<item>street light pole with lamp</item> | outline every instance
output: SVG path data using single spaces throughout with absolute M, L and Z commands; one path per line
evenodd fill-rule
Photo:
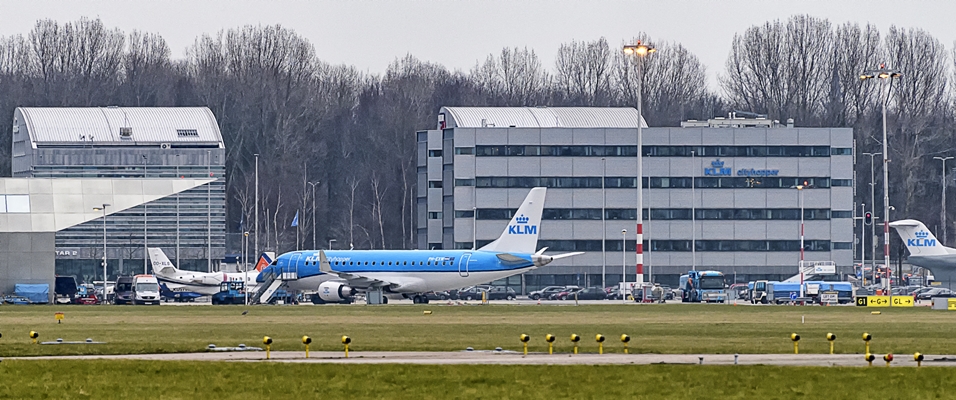
M 644 119 L 642 113 L 642 100 L 643 78 L 638 72 L 638 97 L 637 101 L 639 118 L 638 124 L 637 141 L 637 155 L 636 178 L 637 199 L 636 216 L 636 274 L 638 283 L 643 282 L 643 220 L 642 209 L 643 211 L 642 180 L 643 176 L 642 169 L 642 128 L 644 124 Z M 636 44 L 632 45 L 624 45 L 623 52 L 628 55 L 635 55 L 642 60 L 636 64 L 639 68 L 643 66 L 643 57 L 656 51 L 655 47 L 638 40 Z
M 798 185 L 791 187 L 798 190 L 799 195 L 800 217 L 800 259 L 799 263 L 800 285 L 800 299 L 804 298 L 805 294 L 804 289 L 804 276 L 805 246 L 804 233 L 805 235 L 804 223 L 805 225 L 804 216 L 804 202 L 803 189 L 811 187 L 805 181 L 803 185 Z
M 626 257 L 626 236 L 627 230 L 623 228 L 621 232 L 622 234 L 622 274 L 621 293 L 624 303 L 628 302 L 627 301 L 626 266 L 627 268 Z
M 941 211 L 940 215 L 941 219 L 943 245 L 948 244 L 948 231 L 946 215 L 946 191 L 947 187 L 946 174 L 946 161 L 955 158 L 950 156 L 948 157 L 932 157 L 936 160 L 942 161 L 942 184 Z
M 103 211 L 103 258 L 102 262 L 103 270 L 103 294 L 104 304 L 107 297 L 107 235 L 106 212 L 106 208 L 111 204 L 105 203 L 100 207 L 94 207 L 93 209 L 96 211 Z
M 315 207 L 316 209 L 315 202 L 315 188 L 321 181 L 316 181 L 314 182 L 306 182 L 311 185 L 312 191 L 312 212 L 313 244 L 312 249 L 316 249 L 317 244 L 316 243 L 316 222 Z
M 874 163 L 874 157 L 883 154 L 882 152 L 878 152 L 874 153 L 862 153 L 862 155 L 871 157 L 871 170 L 870 183 L 869 183 L 871 190 L 871 209 L 875 210 L 875 186 Z M 876 270 L 875 259 L 875 243 L 875 228 L 876 230 L 875 224 L 871 224 L 871 238 L 872 236 L 870 249 L 871 255 L 871 270 Z
M 898 78 L 902 76 L 900 72 L 886 68 L 885 63 L 881 63 L 879 69 L 863 72 L 860 76 L 861 81 L 876 78 L 880 78 L 884 84 L 886 95 L 882 102 L 883 138 L 882 142 L 883 164 L 884 220 L 884 260 L 885 268 L 889 268 L 889 205 L 888 182 L 888 160 L 887 126 L 886 109 L 893 78 Z M 890 279 L 887 279 L 884 286 L 886 290 L 890 290 Z
M 248 240 L 249 232 L 245 231 L 243 234 L 243 241 L 244 239 L 243 248 L 243 262 L 244 282 L 244 286 L 249 284 L 248 273 L 248 253 L 247 255 L 248 247 Z M 244 290 L 244 304 L 248 306 L 248 290 Z

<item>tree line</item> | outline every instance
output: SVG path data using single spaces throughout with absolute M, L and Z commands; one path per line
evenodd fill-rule
M 383 74 L 364 73 L 352 66 L 327 64 L 307 39 L 282 26 L 245 26 L 199 36 L 181 58 L 174 58 L 165 40 L 157 34 L 108 28 L 98 18 L 64 22 L 39 20 L 30 32 L 0 38 L 0 115 L 12 116 L 15 107 L 168 106 L 207 106 L 216 114 L 226 146 L 227 198 L 227 233 L 253 228 L 255 159 L 259 155 L 260 195 L 259 233 L 267 248 L 283 251 L 295 248 L 296 228 L 305 242 L 311 245 L 314 222 L 318 244 L 335 237 L 339 247 L 372 248 L 413 248 L 415 240 L 416 131 L 434 127 L 440 106 L 636 106 L 640 89 L 645 118 L 650 126 L 677 126 L 686 119 L 709 119 L 736 110 L 759 113 L 776 120 L 794 119 L 797 127 L 854 127 L 857 158 L 857 199 L 863 202 L 870 176 L 860 153 L 880 151 L 883 101 L 887 104 L 890 154 L 891 201 L 898 217 L 920 218 L 930 226 L 939 222 L 940 165 L 931 158 L 953 152 L 953 52 L 922 29 L 892 27 L 884 34 L 873 26 L 850 23 L 836 25 L 824 19 L 801 15 L 752 27 L 732 37 L 730 54 L 719 76 L 718 91 L 707 86 L 705 65 L 683 45 L 641 34 L 613 44 L 604 38 L 561 44 L 552 66 L 544 65 L 534 49 L 509 47 L 488 55 L 468 71 L 451 70 L 409 55 L 394 60 Z M 881 61 L 903 73 L 888 92 L 877 82 L 861 82 L 859 72 L 876 67 Z M 638 40 L 655 44 L 659 51 L 643 59 L 624 55 L 620 46 Z M 0 140 L 11 143 L 11 124 L 0 125 Z M 0 158 L 10 160 L 11 146 L 0 146 Z M 297 210 L 300 215 L 298 228 L 289 227 Z M 2 162 L 0 172 L 10 175 L 9 162 Z

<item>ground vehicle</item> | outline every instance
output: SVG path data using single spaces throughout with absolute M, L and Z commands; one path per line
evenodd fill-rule
M 486 300 L 513 300 L 517 298 L 517 294 L 513 288 L 502 286 L 494 286 L 490 288 L 490 290 L 486 291 Z
M 682 291 L 682 302 L 726 302 L 727 298 L 727 294 L 725 289 L 724 274 L 719 271 L 690 271 L 680 277 L 680 287 Z
M 922 300 L 928 300 L 934 297 L 956 297 L 956 293 L 951 290 L 947 288 L 936 287 L 930 290 L 921 293 L 917 295 L 917 299 Z
M 72 304 L 76 302 L 78 290 L 78 286 L 74 276 L 56 276 L 54 288 L 55 295 L 54 302 L 58 304 Z
M 213 305 L 224 304 L 245 304 L 246 295 L 245 294 L 245 286 L 243 281 L 223 281 L 220 285 L 220 292 L 212 295 L 211 300 Z
M 566 288 L 563 286 L 547 286 L 539 290 L 530 292 L 528 298 L 532 300 L 538 300 L 542 298 L 548 299 L 551 294 L 557 293 L 564 290 Z
M 553 294 L 549 296 L 549 299 L 554 300 L 561 300 L 574 299 L 573 295 L 577 292 L 583 289 L 583 288 L 575 286 L 568 286 L 563 290 L 559 292 Z
M 94 305 L 100 303 L 98 296 L 95 293 L 95 291 L 92 285 L 79 285 L 77 295 L 74 300 L 74 304 Z
M 752 282 L 748 283 L 749 299 L 752 304 L 756 304 L 758 303 L 765 304 L 769 303 L 770 299 L 767 293 L 768 289 L 767 286 L 768 280 L 759 280 Z
M 133 277 L 129 276 L 121 276 L 117 278 L 115 286 L 113 303 L 118 305 L 131 303 L 133 298 Z
M 602 288 L 598 287 L 588 287 L 575 292 L 567 297 L 570 299 L 587 300 L 603 300 L 607 299 L 607 295 L 606 291 Z
M 158 281 L 156 277 L 152 275 L 139 274 L 133 277 L 133 296 L 132 298 L 133 304 L 149 304 L 160 305 L 160 290 Z
M 446 300 L 450 298 L 450 296 L 449 292 L 445 291 L 439 291 L 437 292 L 427 292 L 423 294 L 429 300 Z
M 736 283 L 729 286 L 728 292 L 732 294 L 732 298 L 744 300 L 749 300 L 750 290 L 748 284 Z
M 463 300 L 481 300 L 481 292 L 490 290 L 492 288 L 489 286 L 473 286 L 450 292 L 452 299 Z
M 771 303 L 778 304 L 793 301 L 808 301 L 814 303 L 821 303 L 825 298 L 830 297 L 830 301 L 842 304 L 853 302 L 853 291 L 852 284 L 847 282 L 805 281 L 803 285 L 803 300 L 801 300 L 801 283 L 795 282 L 760 281 L 752 282 L 754 288 L 752 293 L 757 293 L 759 285 L 764 285 L 765 290 L 761 297 L 757 297 L 751 302 Z

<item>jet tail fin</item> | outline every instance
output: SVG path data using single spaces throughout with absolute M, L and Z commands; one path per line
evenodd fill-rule
M 275 258 L 275 252 L 263 252 L 260 257 L 256 264 L 255 269 L 260 272 L 266 268 L 274 262 Z
M 547 188 L 543 187 L 536 187 L 531 190 L 499 238 L 480 249 L 483 251 L 535 254 Z
M 942 245 L 937 239 L 926 227 L 923 223 L 917 220 L 907 219 L 892 222 L 888 225 L 896 230 L 906 245 L 911 255 L 922 256 L 942 255 L 956 253 L 956 249 L 949 248 Z
M 148 253 L 154 274 L 163 275 L 171 275 L 176 273 L 177 269 L 160 248 L 148 248 Z

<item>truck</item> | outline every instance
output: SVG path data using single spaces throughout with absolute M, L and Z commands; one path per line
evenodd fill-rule
M 682 302 L 712 302 L 725 303 L 728 297 L 723 273 L 719 271 L 690 271 L 680 276 L 680 285 Z
M 215 305 L 222 304 L 245 304 L 246 295 L 245 294 L 245 285 L 243 281 L 224 281 L 220 283 L 220 291 L 217 293 L 212 295 L 211 303 Z
M 133 276 L 121 276 L 118 277 L 114 286 L 114 290 L 113 303 L 118 305 L 127 304 L 131 304 L 133 300 Z
M 133 277 L 133 304 L 147 304 L 160 305 L 160 292 L 159 283 L 156 277 L 152 275 L 140 274 Z
M 796 301 L 822 304 L 827 303 L 833 303 L 844 304 L 853 302 L 853 285 L 849 282 L 806 281 L 802 284 L 803 288 L 803 297 L 801 297 L 801 282 L 788 282 L 759 280 L 748 283 L 751 295 L 751 302 L 765 304 L 771 303 L 778 304 Z

